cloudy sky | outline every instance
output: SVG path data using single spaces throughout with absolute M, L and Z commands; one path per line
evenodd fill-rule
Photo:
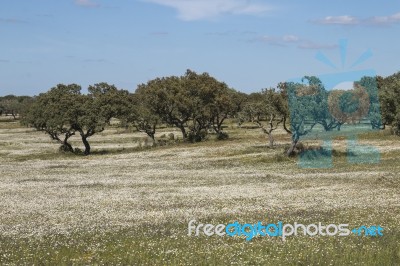
M 345 0 L 330 1 L 312 0 L 298 1 L 290 0 L 93 0 L 1 0 L 0 9 L 0 94 L 34 95 L 47 90 L 58 83 L 77 83 L 84 86 L 104 81 L 134 92 L 137 85 L 159 76 L 180 75 L 187 69 L 209 73 L 234 88 L 246 92 L 257 91 L 263 88 L 276 86 L 278 82 L 305 75 L 316 75 L 365 69 L 373 69 L 380 75 L 388 75 L 400 70 L 400 1 L 386 0 L 377 1 Z M 347 53 L 343 57 L 343 42 L 347 39 Z

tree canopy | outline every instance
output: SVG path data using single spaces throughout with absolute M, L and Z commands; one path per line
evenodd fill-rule
M 88 155 L 92 151 L 88 139 L 95 134 L 103 131 L 112 117 L 118 116 L 121 111 L 122 106 L 120 104 L 122 94 L 126 94 L 126 92 L 117 90 L 116 88 L 105 83 L 101 83 L 89 87 L 89 94 L 86 95 L 81 93 L 81 86 L 74 84 L 69 85 L 59 84 L 45 93 L 40 94 L 32 105 L 28 114 L 24 117 L 23 122 L 27 125 L 32 126 L 38 130 L 46 132 L 52 139 L 57 141 L 62 144 L 61 149 L 65 151 L 74 151 L 71 145 L 67 140 L 78 132 L 85 147 L 84 155 Z

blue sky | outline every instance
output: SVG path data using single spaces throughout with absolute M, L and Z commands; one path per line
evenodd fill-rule
M 309 0 L 302 1 L 274 0 L 259 1 L 243 0 L 43 0 L 1 0 L 0 17 L 0 94 L 34 95 L 45 91 L 59 83 L 78 83 L 85 88 L 89 85 L 104 81 L 133 92 L 137 85 L 159 76 L 182 75 L 186 69 L 209 73 L 233 88 L 245 92 L 257 91 L 263 88 L 276 86 L 278 82 L 305 75 L 315 75 L 372 68 L 380 75 L 389 75 L 400 70 L 400 1 L 383 0 L 379 1 L 331 1 Z M 348 39 L 348 51 L 345 64 L 342 68 L 338 42 L 342 39 Z M 368 49 L 374 55 L 357 67 L 349 67 Z M 319 51 L 339 67 L 335 69 L 317 60 L 315 56 Z

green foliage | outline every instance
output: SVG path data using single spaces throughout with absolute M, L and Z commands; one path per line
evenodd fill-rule
M 155 129 L 154 125 L 161 121 L 166 124 L 175 126 L 181 130 L 183 139 L 191 141 L 198 141 L 204 139 L 204 135 L 202 132 L 212 128 L 218 134 L 222 129 L 223 122 L 230 116 L 233 116 L 240 108 L 242 98 L 233 90 L 228 88 L 226 84 L 218 81 L 207 73 L 198 74 L 188 69 L 184 76 L 178 77 L 174 76 L 159 78 L 150 81 L 146 84 L 139 85 L 136 91 L 137 98 L 142 105 L 139 104 L 135 116 L 136 124 L 144 131 L 148 128 Z
M 238 122 L 240 126 L 243 122 L 250 122 L 259 121 L 261 118 L 263 114 L 263 110 L 265 106 L 262 100 L 262 93 L 258 92 L 254 93 L 252 93 L 248 95 L 247 95 L 240 112 L 238 114 Z
M 325 94 L 324 89 L 318 80 L 305 78 L 309 82 L 308 84 L 294 83 L 288 83 L 286 84 L 290 109 L 291 129 L 293 134 L 292 136 L 294 142 L 297 142 L 301 136 L 308 134 L 317 123 L 318 117 L 315 115 L 320 113 L 321 107 L 324 103 L 320 98 L 320 94 Z
M 61 150 L 66 151 L 71 151 L 73 150 L 72 146 L 68 143 L 68 139 L 75 134 L 75 121 L 79 114 L 79 100 L 82 96 L 80 93 L 81 87 L 75 84 L 67 85 L 59 84 L 46 93 L 42 93 L 36 98 L 29 111 L 22 117 L 22 123 L 28 126 L 32 126 L 38 130 L 46 132 L 53 140 L 55 140 L 61 144 Z
M 194 131 L 190 131 L 188 134 L 187 139 L 188 141 L 193 143 L 198 142 L 200 142 L 206 139 L 207 139 L 208 134 L 207 130 L 206 130 L 202 129 L 204 130 Z
M 128 108 L 128 112 L 123 116 L 123 119 L 126 123 L 131 124 L 139 131 L 145 133 L 154 140 L 155 138 L 156 128 L 160 123 L 160 118 L 152 109 L 150 98 L 145 96 L 147 95 L 143 93 L 137 93 L 129 95 L 129 103 L 127 103 Z
M 123 111 L 124 106 L 121 104 L 122 100 L 128 93 L 124 91 L 118 91 L 116 88 L 105 83 L 101 83 L 89 87 L 89 94 L 85 95 L 81 94 L 81 86 L 74 84 L 67 85 L 59 84 L 46 93 L 40 94 L 35 100 L 30 109 L 23 117 L 23 124 L 31 126 L 41 131 L 45 131 L 51 138 L 61 144 L 60 150 L 65 151 L 73 152 L 73 147 L 69 144 L 68 139 L 77 133 L 80 134 L 82 141 L 85 146 L 85 155 L 90 154 L 90 145 L 87 139 L 95 134 L 103 131 L 112 117 L 120 115 Z
M 239 117 L 243 118 L 247 117 L 248 121 L 249 120 L 262 129 L 263 132 L 268 135 L 269 141 L 269 146 L 271 149 L 274 145 L 274 140 L 272 135 L 273 131 L 277 129 L 282 124 L 286 130 L 285 124 L 288 114 L 287 102 L 286 95 L 283 90 L 276 91 L 275 89 L 265 89 L 260 93 L 254 93 L 249 96 L 247 102 L 245 102 L 243 109 L 241 112 Z
M 131 104 L 130 93 L 125 90 L 121 90 L 117 89 L 114 85 L 110 85 L 106 83 L 100 83 L 93 85 L 89 86 L 88 90 L 89 92 L 89 96 L 95 100 L 94 105 L 99 107 L 99 115 L 109 122 L 113 118 L 123 118 L 131 112 L 130 106 Z
M 152 121 L 158 115 L 164 123 L 178 127 L 181 131 L 184 139 L 187 137 L 185 127 L 186 123 L 190 120 L 192 112 L 192 106 L 190 102 L 188 91 L 184 89 L 183 84 L 180 78 L 175 76 L 169 77 L 157 78 L 144 84 L 139 85 L 136 91 L 139 100 L 144 103 L 144 108 L 141 109 L 147 109 L 149 111 L 145 117 Z M 156 115 L 153 118 L 152 115 Z M 148 124 L 152 124 L 147 122 L 146 122 Z
M 207 73 L 203 73 L 200 75 L 192 71 L 188 70 L 183 78 L 185 83 L 185 87 L 189 89 L 190 97 L 194 107 L 193 109 L 191 130 L 197 132 L 211 128 L 218 134 L 222 132 L 222 123 L 230 116 L 234 116 L 235 112 L 240 108 L 241 99 L 237 92 L 231 89 L 224 83 L 219 81 L 212 77 Z
M 383 125 L 391 125 L 394 133 L 400 136 L 400 72 L 385 78 L 378 77 L 378 83 L 380 103 L 382 116 L 382 121 Z
M 6 95 L 8 96 L 0 97 L 0 116 L 4 114 L 13 116 L 14 119 L 17 119 L 17 115 L 23 115 L 29 108 L 29 107 L 33 100 L 33 98 L 28 96 L 22 96 Z
M 381 129 L 384 125 L 383 116 L 381 112 L 383 107 L 381 107 L 382 103 L 380 98 L 381 96 L 379 92 L 379 77 L 364 77 L 359 81 L 355 83 L 356 89 L 359 87 L 363 88 L 366 91 L 369 98 L 369 102 L 368 119 L 369 119 L 373 129 Z

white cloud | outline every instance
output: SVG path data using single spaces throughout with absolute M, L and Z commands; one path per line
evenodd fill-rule
M 327 49 L 332 49 L 337 48 L 337 45 L 325 44 L 317 43 L 313 41 L 294 35 L 272 36 L 271 36 L 265 35 L 267 36 L 262 36 L 249 40 L 251 42 L 260 42 L 264 43 L 268 45 L 279 46 L 285 47 L 286 46 L 294 45 L 301 49 L 312 49 L 316 50 Z
M 299 37 L 292 35 L 287 35 L 283 36 L 282 40 L 285 42 L 295 42 L 299 41 Z
M 99 4 L 94 2 L 91 0 L 74 0 L 75 4 L 80 6 L 87 7 L 97 7 L 101 6 Z
M 153 3 L 173 8 L 177 10 L 179 18 L 186 21 L 198 20 L 214 18 L 218 16 L 223 14 L 244 15 L 254 15 L 261 14 L 271 9 L 270 7 L 264 4 L 252 3 L 252 0 L 144 0 L 144 1 Z
M 338 45 L 332 44 L 326 44 L 316 43 L 312 41 L 304 41 L 298 45 L 298 48 L 303 49 L 319 50 L 326 49 L 334 49 L 338 47 Z
M 301 39 L 297 36 L 293 35 L 275 36 L 271 36 L 265 35 L 266 36 L 261 36 L 251 40 L 252 41 L 260 41 L 269 45 L 282 46 L 286 46 L 287 44 L 294 43 L 298 43 L 300 40 Z
M 368 19 L 367 22 L 368 24 L 379 25 L 388 25 L 398 23 L 400 22 L 400 12 L 393 15 L 387 16 L 378 16 Z
M 389 26 L 400 22 L 400 12 L 392 15 L 386 16 L 378 16 L 367 18 L 359 18 L 352 16 L 347 15 L 341 16 L 328 16 L 322 19 L 310 21 L 316 24 L 329 25 L 346 25 L 353 26 L 351 25 L 376 26 Z
M 327 24 L 346 25 L 355 25 L 360 23 L 359 19 L 355 17 L 347 15 L 343 15 L 345 16 L 328 16 L 322 19 L 317 20 L 313 21 L 314 23 L 321 24 Z

